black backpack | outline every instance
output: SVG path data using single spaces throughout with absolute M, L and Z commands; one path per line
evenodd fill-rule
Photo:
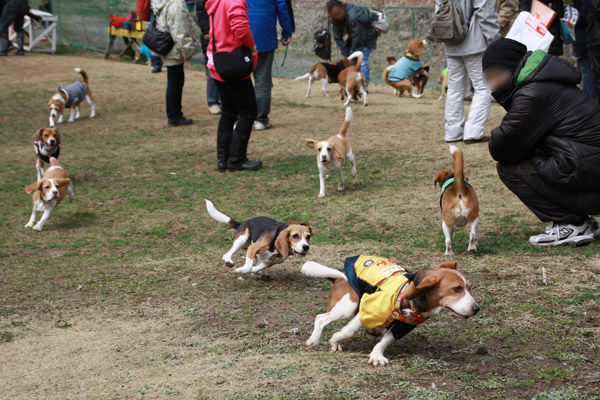
M 314 41 L 313 48 L 317 56 L 325 60 L 330 60 L 331 56 L 331 44 L 330 33 L 328 29 L 320 28 L 314 35 Z

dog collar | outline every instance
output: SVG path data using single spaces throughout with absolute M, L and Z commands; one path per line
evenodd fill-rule
M 421 316 L 419 312 L 415 309 L 412 301 L 409 302 L 411 310 L 409 312 L 407 316 L 402 313 L 402 304 L 404 299 L 403 292 L 407 288 L 411 281 L 412 280 L 407 280 L 404 284 L 400 290 L 393 310 L 387 320 L 384 322 L 383 327 L 389 327 L 395 321 L 399 321 L 411 325 L 418 325 L 427 321 L 427 318 Z M 388 278 L 384 281 L 386 281 L 393 276 L 404 272 L 397 271 Z
M 49 157 L 53 155 L 59 150 L 59 146 L 58 144 L 52 148 L 47 146 L 44 142 L 40 140 L 35 142 L 36 147 L 36 151 L 38 155 L 42 155 L 46 157 Z

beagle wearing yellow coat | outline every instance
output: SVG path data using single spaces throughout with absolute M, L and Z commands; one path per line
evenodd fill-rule
M 310 242 L 312 235 L 312 228 L 306 224 L 294 222 L 279 222 L 271 218 L 262 216 L 252 218 L 240 223 L 217 210 L 212 202 L 205 199 L 208 214 L 217 221 L 227 224 L 235 230 L 234 241 L 231 249 L 221 257 L 228 267 L 234 267 L 232 257 L 235 252 L 242 248 L 246 250 L 246 260 L 243 266 L 234 270 L 238 273 L 256 273 L 273 265 L 281 263 L 291 254 L 300 257 L 304 257 L 310 249 Z

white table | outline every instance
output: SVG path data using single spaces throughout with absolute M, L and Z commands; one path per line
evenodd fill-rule
M 41 17 L 44 22 L 46 22 L 46 28 L 40 25 L 32 22 L 29 16 L 26 16 L 24 22 L 23 29 L 28 31 L 29 35 L 29 45 L 23 47 L 24 49 L 31 52 L 35 47 L 37 51 L 43 51 L 55 53 L 56 49 L 56 31 L 58 19 L 58 16 L 41 10 L 31 9 L 31 13 Z M 46 36 L 50 41 L 51 45 L 51 49 L 36 47 Z M 16 34 L 13 29 L 9 29 L 9 40 L 13 41 L 16 40 Z M 35 36 L 35 28 L 42 29 L 40 33 Z

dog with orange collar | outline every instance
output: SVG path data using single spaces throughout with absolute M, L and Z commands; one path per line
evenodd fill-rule
M 344 272 L 321 265 L 315 262 L 306 262 L 302 268 L 302 273 L 308 276 L 326 278 L 333 282 L 333 286 L 328 296 L 328 305 L 327 312 L 316 316 L 313 333 L 304 345 L 310 348 L 318 345 L 324 328 L 331 322 L 346 318 L 352 319 L 346 326 L 332 336 L 329 342 L 331 352 L 342 351 L 341 343 L 351 338 L 362 328 L 370 329 L 381 328 L 387 329 L 382 339 L 373 349 L 369 357 L 369 363 L 373 365 L 386 365 L 390 362 L 384 355 L 384 351 L 392 342 L 403 337 L 418 325 L 439 314 L 446 309 L 458 317 L 466 319 L 477 314 L 480 308 L 470 293 L 471 284 L 467 280 L 457 269 L 457 262 L 446 262 L 435 269 L 425 268 L 414 274 L 410 274 L 404 267 L 386 258 L 362 255 L 345 259 Z

